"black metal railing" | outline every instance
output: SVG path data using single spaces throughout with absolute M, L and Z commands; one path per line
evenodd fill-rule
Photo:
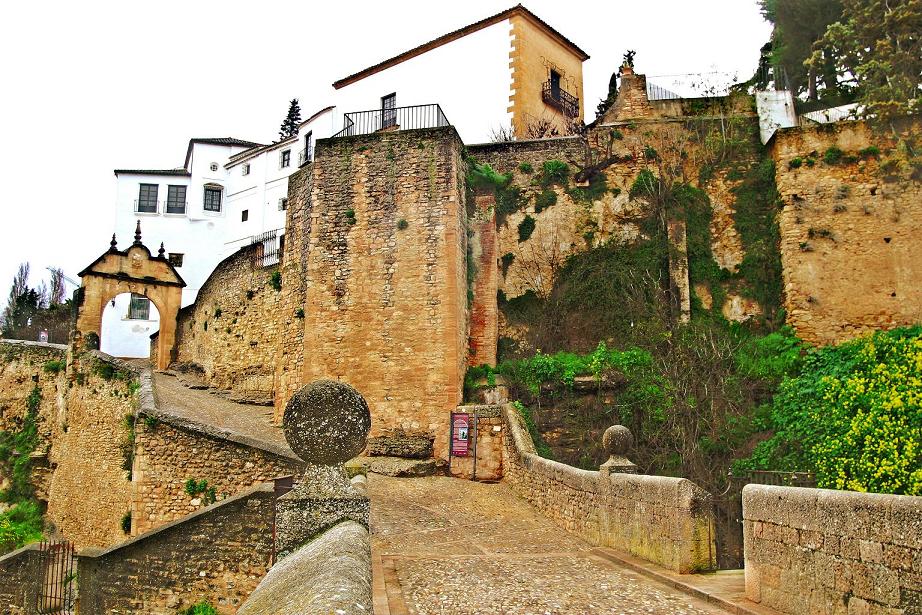
M 312 162 L 313 158 L 313 147 L 309 146 L 299 152 L 299 167 L 301 167 Z
M 255 267 L 268 267 L 279 263 L 281 258 L 283 247 L 284 229 L 279 229 L 271 230 L 251 237 L 249 245 L 256 245 L 257 247 L 253 253 L 253 263 Z
M 680 95 L 668 89 L 647 80 L 646 88 L 647 96 L 649 101 L 660 100 L 674 100 L 683 98 Z
M 562 89 L 559 85 L 556 86 L 549 80 L 544 83 L 542 91 L 542 98 L 545 103 L 557 109 L 567 117 L 571 118 L 575 118 L 579 116 L 579 99 L 571 94 Z
M 159 209 L 159 201 L 143 200 L 136 199 L 134 202 L 134 209 L 135 213 L 158 213 Z
M 344 113 L 344 128 L 331 138 L 369 134 L 384 130 L 402 130 L 447 127 L 450 123 L 438 104 L 420 105 Z
M 811 472 L 789 472 L 755 470 L 739 475 L 728 475 L 727 486 L 723 493 L 716 494 L 714 498 L 715 525 L 718 569 L 738 569 L 744 567 L 742 490 L 748 484 L 758 484 L 815 488 L 817 484 L 815 474 Z
M 67 615 L 75 612 L 76 602 L 76 570 L 73 544 L 66 541 L 56 542 L 42 541 L 39 546 L 39 552 L 44 569 L 38 599 L 37 612 L 41 614 L 50 613 L 55 613 L 59 615 Z

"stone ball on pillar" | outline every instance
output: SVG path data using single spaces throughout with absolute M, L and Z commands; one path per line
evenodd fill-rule
M 609 456 L 620 457 L 625 457 L 632 447 L 634 443 L 633 435 L 627 427 L 620 425 L 610 426 L 604 433 L 602 440 L 603 447 L 605 451 Z
M 345 383 L 332 380 L 318 380 L 299 389 L 286 405 L 283 417 L 283 426 L 286 439 L 293 452 L 307 463 L 331 466 L 341 464 L 355 457 L 365 448 L 371 424 L 370 412 L 366 401 L 356 389 Z

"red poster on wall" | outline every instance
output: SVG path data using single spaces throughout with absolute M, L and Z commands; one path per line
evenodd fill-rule
M 469 431 L 469 414 L 461 413 L 452 414 L 452 441 L 451 452 L 452 456 L 465 457 L 468 455 Z

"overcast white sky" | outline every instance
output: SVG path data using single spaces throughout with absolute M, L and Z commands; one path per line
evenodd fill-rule
M 275 138 L 290 98 L 299 97 L 304 118 L 328 103 L 324 95 L 334 80 L 513 5 L 515 0 L 467 0 L 460 2 L 414 0 L 318 2 L 209 0 L 104 1 L 58 2 L 19 1 L 5 3 L 0 24 L 0 176 L 4 215 L 0 221 L 0 307 L 5 303 L 10 283 L 20 261 L 31 262 L 33 285 L 48 275 L 44 267 L 61 266 L 71 277 L 107 248 L 114 221 L 115 183 L 113 168 L 167 168 L 181 166 L 189 137 L 233 136 L 265 143 Z M 716 70 L 739 73 L 743 80 L 753 73 L 761 45 L 769 39 L 770 27 L 761 17 L 755 0 L 528 0 L 525 5 L 592 56 L 583 66 L 588 122 L 626 48 L 637 50 L 636 69 L 651 76 Z

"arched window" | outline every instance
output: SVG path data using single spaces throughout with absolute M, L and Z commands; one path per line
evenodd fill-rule
M 203 207 L 205 211 L 214 212 L 221 212 L 223 187 L 221 185 L 209 183 L 204 185 L 203 200 Z

